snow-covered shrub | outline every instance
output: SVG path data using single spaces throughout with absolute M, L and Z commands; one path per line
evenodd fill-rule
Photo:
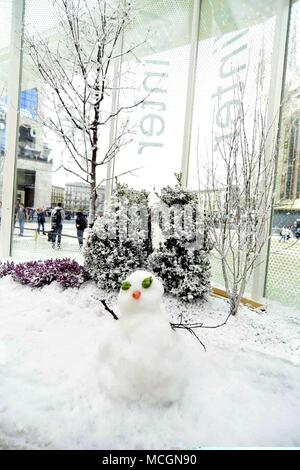
M 149 220 L 148 193 L 145 191 L 138 191 L 130 189 L 127 185 L 123 184 L 117 183 L 113 196 L 103 216 L 96 221 L 88 236 L 84 252 L 84 266 L 89 273 L 92 279 L 96 281 L 98 286 L 105 289 L 118 289 L 121 282 L 128 273 L 136 269 L 144 267 L 147 259 L 151 251 L 151 233 Z
M 78 287 L 90 278 L 86 270 L 74 260 L 67 258 L 64 259 L 44 260 L 24 262 L 15 264 L 11 262 L 7 262 L 0 265 L 0 277 L 10 274 L 15 281 L 34 287 L 41 287 L 49 284 L 56 280 L 63 288 L 72 287 Z
M 166 231 L 162 225 L 161 226 L 164 237 L 164 241 L 160 243 L 159 248 L 148 258 L 148 268 L 161 278 L 165 287 L 166 291 L 187 302 L 205 298 L 210 289 L 210 277 L 211 273 L 210 268 L 209 250 L 208 245 L 197 243 L 196 230 L 197 230 L 196 221 L 197 198 L 195 194 L 183 188 L 180 174 L 176 174 L 177 183 L 174 188 L 167 186 L 163 188 L 159 197 L 161 204 L 162 212 L 167 208 L 168 222 Z M 188 213 L 190 217 L 185 217 Z

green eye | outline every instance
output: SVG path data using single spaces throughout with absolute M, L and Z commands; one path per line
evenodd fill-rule
M 121 288 L 123 290 L 128 290 L 131 286 L 130 282 L 128 281 L 124 281 L 123 283 L 122 281 Z
M 151 285 L 153 280 L 152 276 L 145 278 L 142 282 L 142 287 L 145 288 L 149 288 Z

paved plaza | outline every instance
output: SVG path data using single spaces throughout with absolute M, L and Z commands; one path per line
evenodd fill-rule
M 285 242 L 279 241 L 279 235 L 272 235 L 267 282 L 267 297 L 289 305 L 300 306 L 300 288 L 299 275 L 300 253 L 300 240 L 293 238 Z M 81 263 L 83 262 L 83 256 L 79 249 L 74 219 L 69 221 L 64 221 L 63 228 L 62 245 L 61 250 L 53 249 L 51 244 L 48 240 L 46 235 L 36 234 L 37 222 L 30 222 L 26 223 L 24 237 L 18 235 L 19 231 L 17 227 L 15 228 L 13 242 L 12 257 L 17 260 L 41 259 L 70 257 Z M 216 256 L 212 256 L 212 285 L 224 286 L 220 261 Z M 46 231 L 50 230 L 50 224 L 46 222 L 45 227 Z M 85 230 L 85 237 L 89 231 Z

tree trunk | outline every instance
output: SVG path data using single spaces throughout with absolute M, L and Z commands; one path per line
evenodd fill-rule
M 237 314 L 239 307 L 239 299 L 235 296 L 231 296 L 229 300 L 230 302 L 230 311 L 231 315 L 235 316 Z
M 88 223 L 90 228 L 92 228 L 94 224 L 96 217 L 96 202 L 97 196 L 96 189 L 96 185 L 93 181 L 90 186 L 90 193 L 89 210 L 89 214 Z
M 233 287 L 233 288 L 229 295 L 230 307 L 230 311 L 231 315 L 236 315 L 238 311 L 241 297 L 241 295 L 242 294 L 238 293 L 238 287 L 235 283 Z
M 91 180 L 90 187 L 91 191 L 90 198 L 89 226 L 92 227 L 95 221 L 96 215 L 96 205 L 97 193 L 96 189 L 97 185 L 96 181 L 98 148 L 98 124 L 100 113 L 99 109 L 100 107 L 100 100 L 94 105 L 94 118 L 92 136 L 93 150 L 92 148 L 91 170 L 90 174 Z M 97 84 L 96 91 L 99 91 Z

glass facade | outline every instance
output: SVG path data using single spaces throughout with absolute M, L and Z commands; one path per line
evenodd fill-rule
M 280 120 L 280 130 L 278 156 L 277 175 L 275 185 L 275 195 L 273 217 L 266 288 L 267 297 L 287 303 L 299 305 L 300 293 L 299 272 L 300 258 L 300 247 L 299 243 L 300 237 L 300 62 L 299 58 L 300 36 L 300 0 L 294 0 L 291 5 L 286 59 L 285 76 L 282 97 L 282 106 Z
M 58 256 L 52 249 L 47 237 L 40 231 L 38 221 L 39 213 L 43 213 L 45 218 L 45 228 L 46 234 L 51 228 L 50 219 L 51 211 L 58 202 L 64 203 L 65 185 L 68 178 L 65 174 L 59 171 L 59 164 L 62 146 L 50 129 L 43 124 L 45 114 L 53 113 L 53 107 L 49 104 L 48 91 L 44 87 L 31 59 L 26 43 L 23 52 L 22 78 L 20 93 L 20 105 L 16 178 L 15 179 L 14 228 L 11 252 L 13 257 L 26 259 L 37 258 L 46 258 Z M 24 34 L 36 37 L 49 37 L 56 29 L 58 20 L 51 2 L 45 1 L 27 0 L 25 3 Z M 70 237 L 66 238 L 64 256 L 76 254 L 77 244 L 75 224 L 72 219 L 72 231 L 67 231 Z M 18 208 L 21 203 L 25 206 L 26 217 L 23 234 L 18 220 Z M 55 40 L 51 39 L 48 44 L 54 44 Z M 65 223 L 70 225 L 70 219 Z
M 8 63 L 11 29 L 12 1 L 8 0 L 0 0 L 0 8 L 1 12 L 0 19 L 0 92 L 0 229 L 1 231 L 2 207 L 3 175 L 3 169 L 6 152 L 6 101 L 8 82 L 8 69 L 7 65 Z
M 137 49 L 138 58 L 134 60 L 123 59 L 121 89 L 119 99 L 119 105 L 125 106 L 133 102 L 144 101 L 138 108 L 130 111 L 119 121 L 119 128 L 128 120 L 134 136 L 132 143 L 126 146 L 115 159 L 115 175 L 121 175 L 129 169 L 134 169 L 133 174 L 127 174 L 119 178 L 137 188 L 144 188 L 148 190 L 158 190 L 164 185 L 175 182 L 174 173 L 179 171 L 181 166 L 186 100 L 189 90 L 188 75 L 190 56 L 192 12 L 193 8 L 193 0 L 168 0 L 155 2 L 140 0 L 139 4 L 140 8 L 138 17 L 132 29 L 124 38 L 124 50 L 134 43 L 138 44 L 146 41 L 141 48 Z M 147 27 L 151 30 L 148 37 L 147 33 Z
M 281 52 L 288 43 L 285 65 L 283 95 L 280 117 L 280 132 L 273 218 L 266 286 L 266 293 L 268 297 L 300 305 L 298 224 L 300 237 L 300 128 L 299 36 L 300 0 L 267 0 L 263 1 L 241 0 L 204 0 L 200 1 L 199 18 L 194 17 L 196 0 L 137 0 L 135 21 L 122 39 L 122 51 L 132 51 L 123 56 L 118 66 L 120 74 L 116 93 L 108 95 L 103 113 L 104 117 L 119 107 L 128 110 L 119 115 L 112 123 L 101 130 L 101 150 L 104 156 L 113 139 L 127 129 L 126 136 L 111 163 L 110 173 L 106 173 L 106 165 L 99 172 L 98 211 L 103 213 L 105 186 L 107 177 L 115 177 L 135 188 L 158 192 L 162 186 L 175 184 L 174 172 L 187 168 L 187 187 L 202 194 L 206 191 L 205 170 L 212 156 L 218 159 L 218 147 L 231 132 L 234 118 L 242 103 L 249 116 L 248 129 L 251 133 L 251 115 L 257 94 L 267 109 L 274 96 L 273 81 L 282 83 L 281 74 L 274 76 L 275 47 L 282 10 L 291 3 L 288 34 L 282 35 Z M 14 204 L 22 203 L 27 208 L 28 216 L 23 237 L 19 237 L 19 225 L 15 224 L 11 254 L 17 258 L 24 258 L 74 255 L 79 259 L 73 215 L 79 209 L 89 212 L 88 185 L 72 172 L 72 166 L 65 171 L 66 147 L 50 128 L 43 125 L 43 115 L 53 116 L 55 106 L 34 68 L 26 48 L 23 59 Z M 61 39 L 57 35 L 58 18 L 51 3 L 46 0 L 26 0 L 25 32 L 46 37 L 50 47 L 55 48 Z M 0 74 L 0 156 L 2 163 L 5 152 L 6 136 L 7 69 L 9 28 L 12 2 L 0 0 L 1 15 Z M 71 216 L 64 224 L 65 248 L 62 254 L 53 253 L 46 237 L 37 234 L 37 212 L 42 209 L 46 215 L 46 229 L 50 229 L 49 216 L 51 209 L 60 201 Z M 222 286 L 223 280 L 218 257 L 213 256 L 213 284 Z M 289 240 L 282 240 L 281 232 L 283 225 L 290 230 Z M 190 95 L 194 97 L 192 104 L 188 104 Z M 111 81 L 116 72 L 111 69 Z M 70 139 L 77 145 L 76 136 Z M 2 188 L 0 175 L 0 202 Z
M 201 4 L 201 13 L 199 34 L 195 99 L 194 104 L 192 136 L 190 158 L 188 185 L 191 189 L 196 190 L 204 197 L 207 191 L 213 190 L 209 185 L 209 168 L 217 162 L 217 174 L 220 195 L 226 189 L 226 170 L 222 165 L 223 159 L 220 147 L 225 141 L 229 141 L 234 131 L 234 124 L 237 114 L 243 105 L 245 112 L 247 131 L 252 134 L 252 115 L 254 104 L 257 98 L 261 99 L 263 103 L 267 103 L 270 84 L 277 1 L 256 2 L 255 6 L 250 2 L 244 1 L 233 7 L 232 1 L 214 2 L 203 0 Z M 223 285 L 223 277 L 220 259 L 214 251 L 212 261 L 213 283 Z

